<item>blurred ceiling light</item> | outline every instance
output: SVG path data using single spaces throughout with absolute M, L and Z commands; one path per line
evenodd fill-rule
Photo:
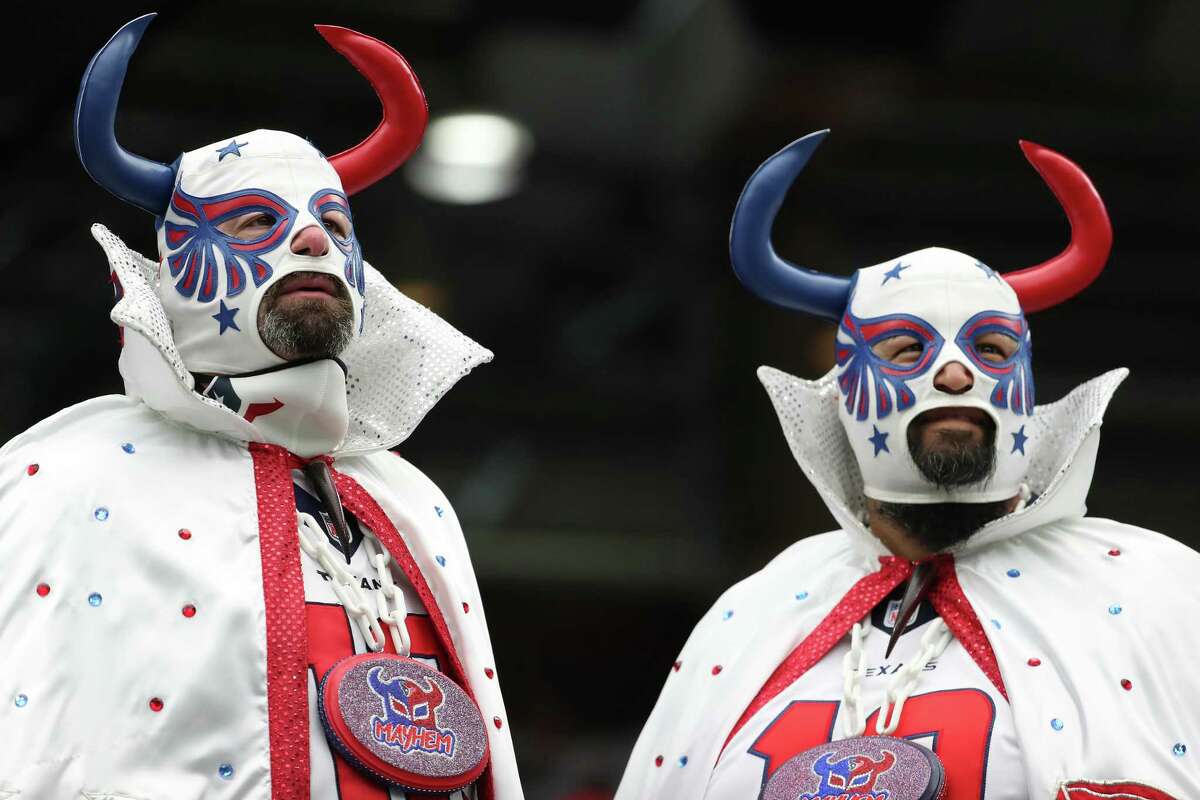
M 464 112 L 444 115 L 431 119 L 421 147 L 405 167 L 405 174 L 410 184 L 420 193 L 433 199 L 456 204 L 479 204 L 501 199 L 516 193 L 523 180 L 524 167 L 533 149 L 532 137 L 524 126 L 512 119 L 494 113 Z

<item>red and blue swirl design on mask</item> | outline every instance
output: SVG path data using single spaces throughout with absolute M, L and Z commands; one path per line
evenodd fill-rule
M 835 356 L 837 365 L 844 368 L 837 378 L 839 388 L 845 399 L 845 408 L 860 421 L 868 419 L 874 398 L 877 419 L 884 419 L 895 409 L 902 411 L 914 405 L 915 395 L 906 383 L 924 374 L 935 361 L 944 343 L 944 339 L 933 326 L 916 316 L 905 314 L 895 314 L 861 320 L 846 310 L 843 316 L 839 330 L 851 339 L 853 344 L 836 341 Z M 872 349 L 876 343 L 897 336 L 912 336 L 923 346 L 917 362 L 910 365 L 898 365 L 877 356 Z
M 177 188 L 171 198 L 170 210 L 186 222 L 178 223 L 168 220 L 165 224 L 165 234 L 168 251 L 167 264 L 172 278 L 176 278 L 175 289 L 184 297 L 207 303 L 218 297 L 228 298 L 238 296 L 247 286 L 247 270 L 256 287 L 261 286 L 272 276 L 273 268 L 259 257 L 273 250 L 285 241 L 298 216 L 296 210 L 280 197 L 264 189 L 250 189 L 204 198 L 194 197 Z M 243 240 L 222 232 L 216 227 L 226 220 L 258 211 L 274 218 L 275 222 L 266 233 L 252 240 Z M 220 285 L 220 267 L 223 263 L 225 275 L 223 291 Z
M 1023 314 L 1011 314 L 998 311 L 985 311 L 971 317 L 962 327 L 955 340 L 958 346 L 981 372 L 995 379 L 997 383 L 990 396 L 990 403 L 1000 409 L 1011 409 L 1016 415 L 1031 415 L 1034 409 L 1035 393 L 1031 363 L 1032 357 L 1032 347 L 1028 326 Z M 979 337 L 989 333 L 999 333 L 1014 339 L 1018 346 L 1010 357 L 1002 361 L 987 360 L 977 352 L 976 343 Z
M 309 203 L 309 212 L 324 224 L 324 214 L 330 211 L 342 212 L 350 223 L 349 237 L 341 237 L 337 231 L 326 226 L 326 230 L 337 247 L 346 257 L 344 272 L 347 282 L 356 289 L 361 297 L 365 295 L 365 272 L 359 243 L 354 232 L 353 221 L 348 200 L 345 194 L 332 188 L 319 190 L 311 197 Z

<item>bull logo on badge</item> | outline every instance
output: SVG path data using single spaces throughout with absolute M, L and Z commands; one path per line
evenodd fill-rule
M 416 751 L 439 755 L 448 759 L 454 756 L 456 741 L 454 731 L 438 726 L 437 713 L 445 701 L 444 691 L 426 676 L 420 683 L 402 675 L 389 681 L 381 678 L 382 667 L 375 667 L 368 675 L 369 685 L 382 702 L 385 716 L 371 716 L 371 732 L 376 741 L 389 747 L 397 748 L 405 754 Z
M 834 762 L 832 752 L 825 753 L 812 765 L 812 771 L 822 780 L 815 794 L 801 793 L 796 800 L 890 800 L 890 793 L 886 790 L 874 791 L 878 779 L 896 764 L 896 755 L 886 749 L 878 761 L 862 755 L 850 755 Z

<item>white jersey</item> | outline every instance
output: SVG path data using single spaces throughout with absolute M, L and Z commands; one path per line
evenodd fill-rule
M 1024 800 L 1026 783 L 1009 704 L 955 639 L 944 652 L 924 664 L 915 688 L 904 705 L 895 736 L 906 738 L 937 752 L 945 765 L 951 800 Z M 705 796 L 706 800 L 745 800 L 759 797 L 769 777 L 792 756 L 829 741 L 846 738 L 843 663 L 851 648 L 849 635 L 800 678 L 761 708 L 732 738 L 721 753 Z M 866 719 L 866 735 L 875 735 L 879 707 L 898 669 L 921 653 L 921 638 L 937 616 L 931 604 L 921 603 L 889 659 L 884 654 L 900 604 L 903 585 L 862 621 L 865 632 L 866 669 L 861 677 L 861 700 Z
M 317 708 L 318 688 L 321 679 L 337 660 L 368 651 L 359 628 L 352 623 L 335 593 L 331 577 L 316 561 L 301 550 L 309 644 L 309 681 L 310 779 L 312 800 L 410 800 L 404 791 L 387 788 L 364 776 L 333 750 L 325 736 Z M 402 592 L 407 613 L 406 627 L 412 642 L 411 657 L 444 672 L 449 664 L 423 603 L 402 570 L 392 569 L 392 580 Z M 351 532 L 352 556 L 348 571 L 360 580 L 360 587 L 373 604 L 373 593 L 381 589 L 381 581 L 362 544 L 365 527 L 347 511 L 347 523 Z M 293 472 L 298 510 L 311 514 L 326 534 L 325 544 L 335 552 L 338 559 L 345 559 L 341 548 L 332 536 L 328 514 L 300 470 Z M 476 800 L 474 786 L 450 793 L 419 793 L 420 798 L 438 800 Z M 381 622 L 382 628 L 390 641 L 387 625 Z M 394 642 L 385 649 L 394 653 Z

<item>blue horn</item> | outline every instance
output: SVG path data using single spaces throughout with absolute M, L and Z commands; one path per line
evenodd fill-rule
M 812 133 L 790 144 L 764 162 L 747 181 L 734 212 L 730 234 L 730 253 L 735 274 L 746 287 L 761 298 L 785 308 L 810 314 L 836 322 L 840 320 L 848 302 L 851 284 L 850 278 L 826 274 L 795 265 L 778 256 L 771 243 L 771 234 L 774 221 L 790 186 L 830 131 L 824 130 Z
M 151 13 L 128 22 L 96 53 L 84 74 L 76 104 L 74 138 L 77 153 L 87 174 L 112 194 L 157 216 L 164 215 L 174 186 L 175 170 L 167 165 L 132 154 L 123 149 L 117 141 L 115 131 L 116 111 L 129 62 L 145 30 L 156 15 Z

